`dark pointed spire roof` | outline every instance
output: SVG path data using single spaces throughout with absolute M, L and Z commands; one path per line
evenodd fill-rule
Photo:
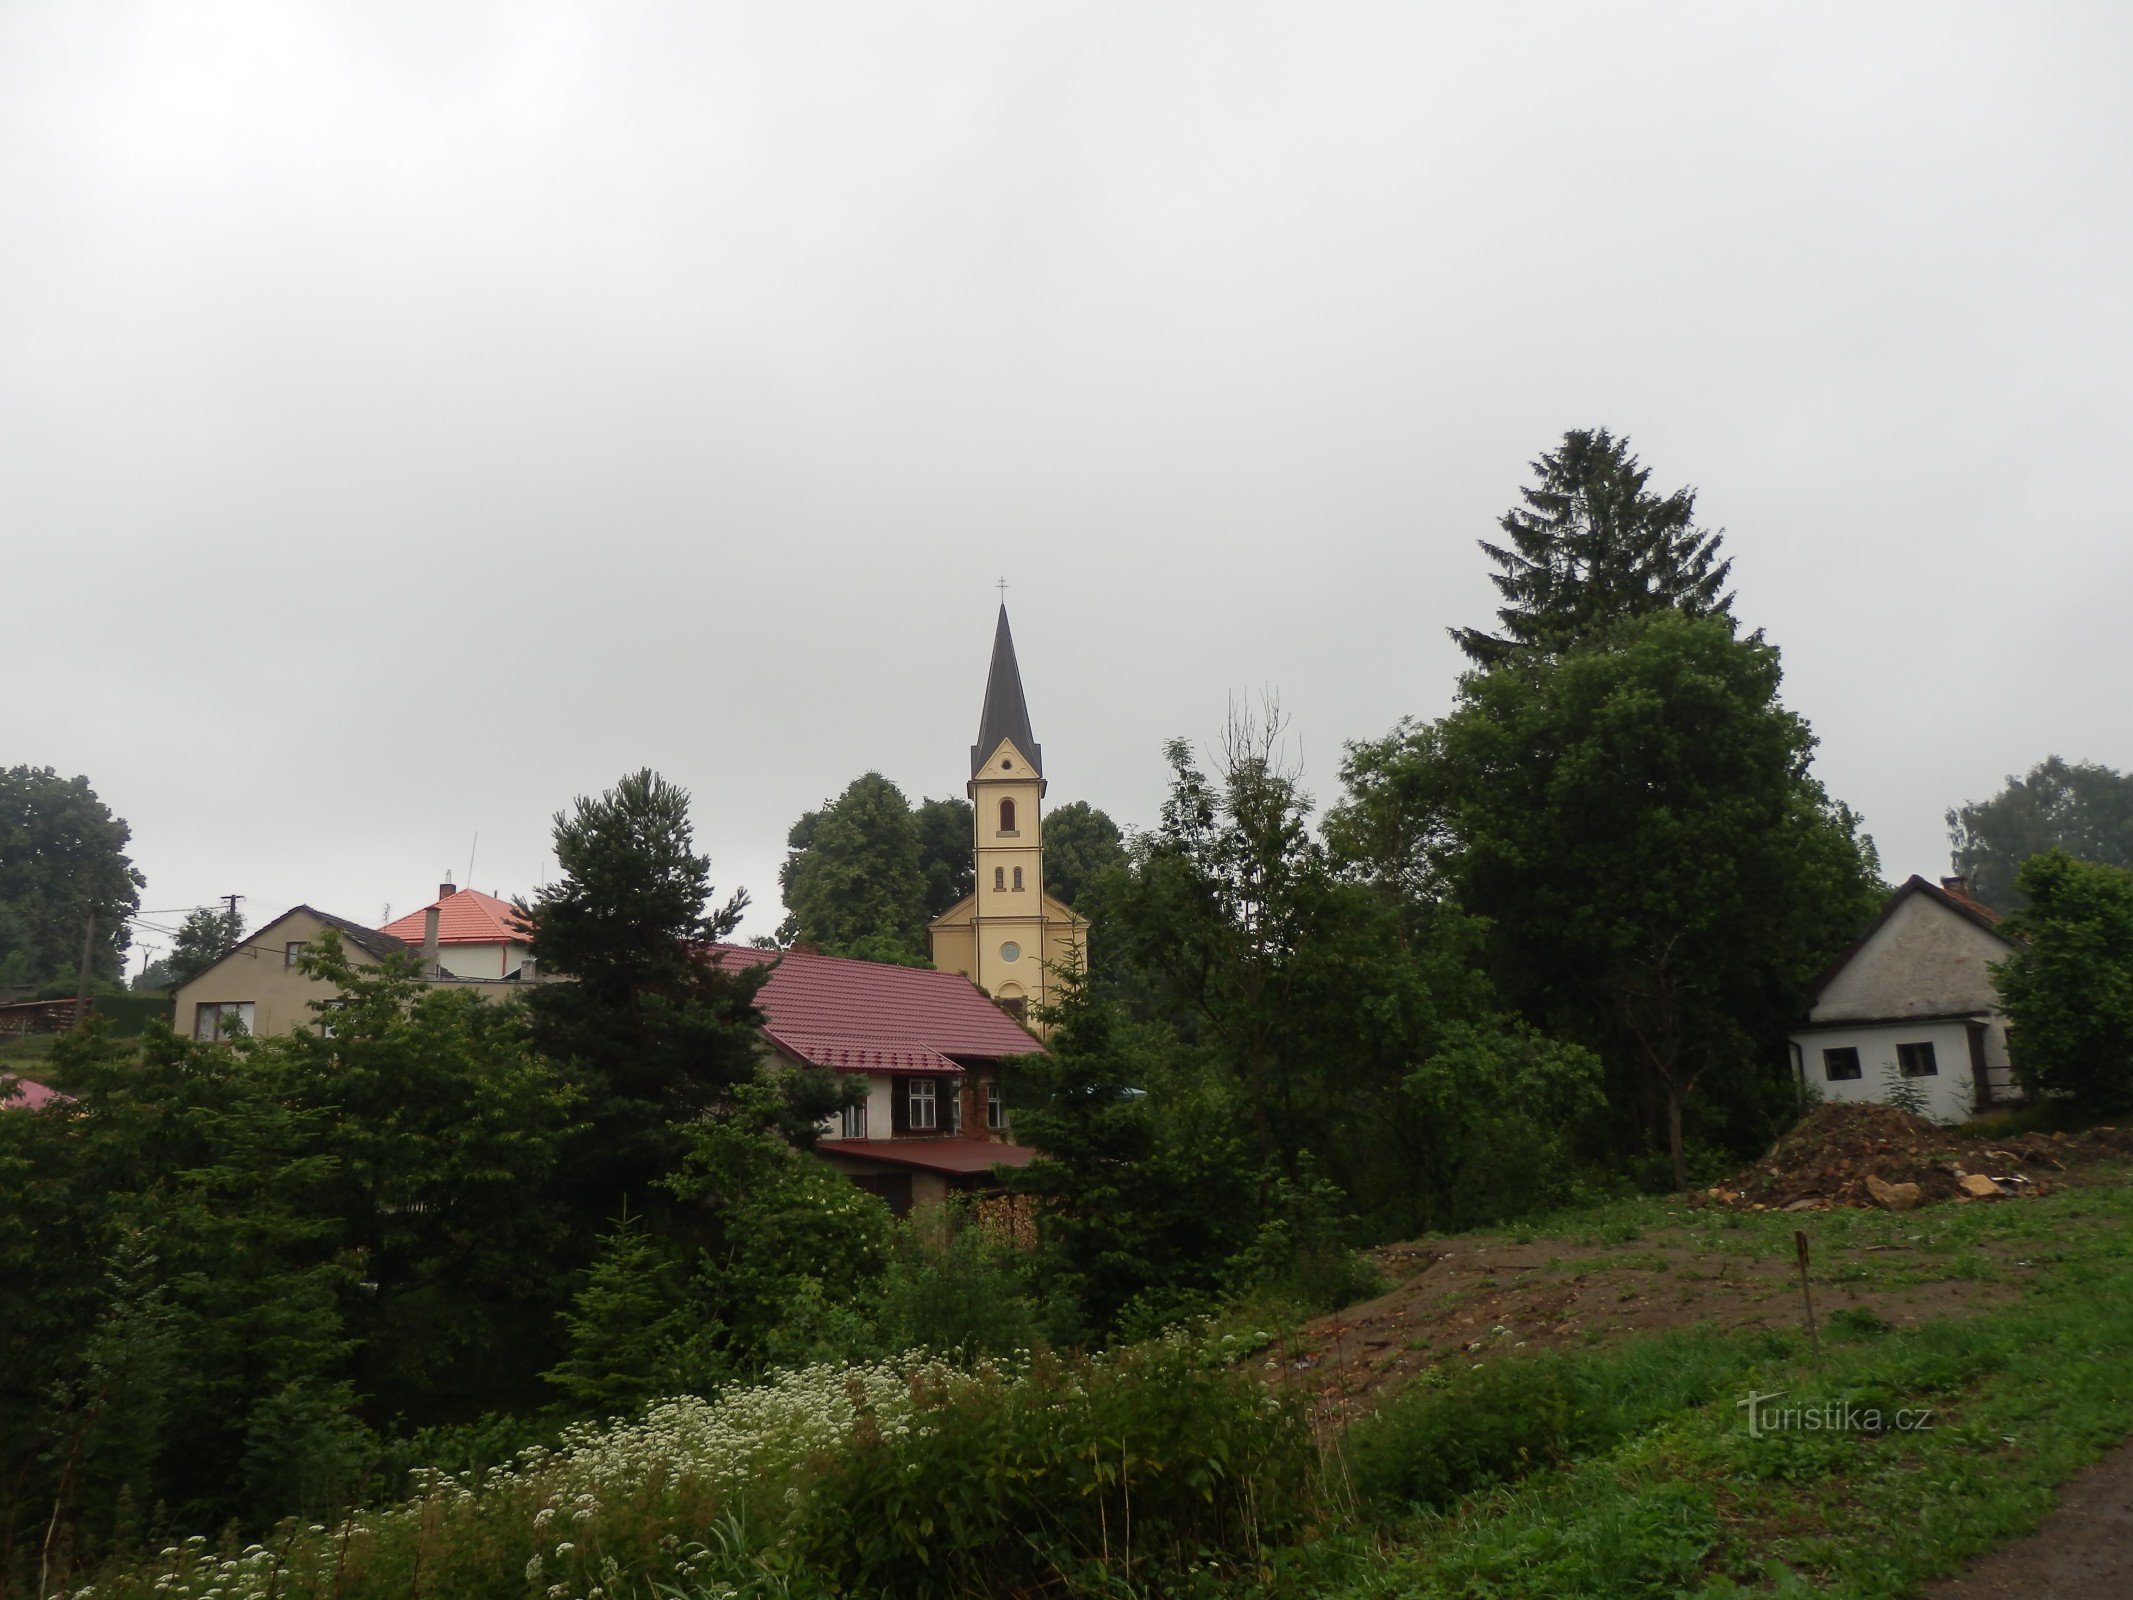
M 1041 750 L 1034 741 L 1006 610 L 1003 603 L 1000 609 L 977 742 L 972 749 L 972 771 L 973 777 L 1004 738 L 1013 742 L 1041 777 Z

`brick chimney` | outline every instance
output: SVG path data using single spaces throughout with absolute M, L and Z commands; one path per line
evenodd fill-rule
M 438 973 L 441 913 L 439 908 L 434 905 L 424 910 L 424 936 L 421 954 L 422 974 L 426 981 L 434 978 Z
M 438 896 L 440 900 L 448 898 L 457 892 L 455 884 L 448 879 L 439 885 Z

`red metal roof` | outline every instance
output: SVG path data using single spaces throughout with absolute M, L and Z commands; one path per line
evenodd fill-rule
M 773 1041 L 805 1061 L 846 1070 L 959 1072 L 959 1061 L 996 1059 L 1042 1052 L 1042 1045 L 959 974 L 790 951 L 780 954 L 739 946 L 711 946 L 710 956 L 723 964 L 753 966 L 776 959 L 779 963 L 757 998 Z
M 1032 1147 L 961 1138 L 934 1140 L 823 1140 L 815 1147 L 822 1153 L 957 1175 L 989 1172 L 996 1166 L 1019 1168 L 1028 1165 L 1038 1154 Z
M 462 889 L 431 903 L 440 910 L 439 945 L 469 944 L 528 943 L 532 933 L 513 904 L 476 890 Z M 391 922 L 381 930 L 419 949 L 424 941 L 427 906 Z
M 73 1098 L 38 1082 L 11 1074 L 0 1073 L 0 1108 L 36 1110 L 54 1102 L 66 1102 Z

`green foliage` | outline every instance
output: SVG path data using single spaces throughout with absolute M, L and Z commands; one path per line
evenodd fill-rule
M 790 852 L 779 873 L 788 918 L 780 939 L 812 945 L 826 954 L 927 966 L 929 882 L 922 860 L 920 823 L 900 789 L 876 771 L 856 778 L 837 798 L 797 821 L 788 838 Z M 931 816 L 931 830 L 938 839 L 951 817 L 938 808 Z M 966 833 L 961 856 L 970 858 L 970 836 Z
M 927 920 L 938 916 L 972 893 L 975 887 L 974 816 L 971 801 L 960 796 L 922 799 L 914 812 L 919 838 L 919 867 L 925 885 L 923 911 Z
M 1380 1293 L 1386 1285 L 1381 1274 L 1351 1246 L 1355 1220 L 1347 1214 L 1344 1194 L 1305 1161 L 1297 1179 L 1271 1178 L 1261 1205 L 1262 1220 L 1250 1245 L 1229 1266 L 1232 1289 L 1256 1306 L 1274 1302 L 1287 1311 L 1308 1318 Z
M 1121 830 L 1107 814 L 1084 801 L 1075 801 L 1046 811 L 1042 820 L 1044 891 L 1065 904 L 1079 908 L 1092 884 L 1104 873 L 1124 866 L 1127 859 Z
M 1163 1032 L 1130 1024 L 1115 1004 L 1094 997 L 1083 979 L 1068 978 L 1053 1015 L 1047 1055 L 1026 1057 L 1010 1069 L 1016 1134 L 1042 1153 L 1010 1179 L 1013 1189 L 1035 1199 L 1039 1246 L 1036 1275 L 1047 1292 L 1073 1301 L 1087 1330 L 1116 1327 L 1128 1304 L 1151 1297 L 1162 1309 L 1201 1309 L 1222 1281 L 1225 1264 L 1249 1241 L 1254 1202 L 1250 1162 L 1235 1130 L 1236 1112 L 1221 1085 L 1179 1063 Z
M 605 1416 L 634 1413 L 650 1400 L 683 1388 L 681 1352 L 694 1321 L 681 1302 L 678 1265 L 671 1253 L 646 1234 L 642 1218 L 623 1214 L 601 1241 L 600 1249 L 562 1320 L 567 1334 L 567 1354 L 542 1376 L 584 1415 Z
M 86 931 L 94 918 L 91 977 L 114 981 L 121 976 L 129 943 L 127 921 L 139 908 L 139 889 L 146 883 L 126 853 L 131 829 L 98 798 L 85 776 L 62 780 L 54 769 L 19 766 L 0 770 L 0 989 L 33 989 L 49 980 L 76 979 Z
M 854 1311 L 867 1302 L 886 1262 L 891 1220 L 885 1204 L 791 1143 L 786 1130 L 788 1096 L 780 1085 L 758 1084 L 738 1090 L 731 1114 L 687 1128 L 688 1149 L 679 1169 L 662 1184 L 685 1204 L 680 1235 L 688 1244 L 690 1279 L 683 1299 L 693 1329 L 683 1367 L 693 1388 L 759 1372 L 780 1356 L 792 1357 L 787 1312 L 799 1296 L 813 1301 L 817 1317 Z
M 1013 1248 L 999 1241 L 961 1207 L 928 1206 L 916 1209 L 898 1224 L 879 1291 L 878 1310 L 882 1343 L 890 1350 L 920 1349 L 963 1357 L 1010 1356 L 1038 1345 L 1044 1318 L 1027 1290 L 1024 1258 Z
M 1716 559 L 1723 536 L 1694 526 L 1695 490 L 1684 488 L 1662 498 L 1647 489 L 1650 474 L 1630 451 L 1629 442 L 1604 430 L 1570 430 L 1557 448 L 1531 464 L 1537 481 L 1500 521 L 1506 545 L 1481 544 L 1500 570 L 1490 576 L 1503 600 L 1497 636 L 1472 628 L 1451 630 L 1454 639 L 1477 667 L 1490 668 L 1560 653 L 1603 635 L 1624 621 L 1666 610 L 1730 620 L 1731 595 L 1722 591 L 1732 563 Z
M 1431 1198 L 1432 1214 L 1455 1226 L 1479 1225 L 1564 1204 L 1575 1194 L 1577 1131 L 1604 1108 L 1601 1063 L 1589 1049 L 1556 1041 L 1511 1018 L 1490 1018 L 1477 1023 L 1456 1023 L 1444 1029 L 1439 1048 L 1407 1076 L 1402 1095 L 1419 1122 L 1413 1147 Z
M 969 1382 L 918 1390 L 909 1426 L 860 1430 L 826 1463 L 797 1533 L 801 1570 L 822 1575 L 835 1593 L 918 1597 L 1014 1594 L 1124 1584 L 1160 1590 L 1183 1581 L 1192 1569 L 1255 1566 L 1265 1547 L 1295 1537 L 1314 1512 L 1315 1461 L 1303 1420 L 1248 1378 L 1230 1372 L 1183 1340 L 1173 1339 L 1079 1365 L 1039 1359 L 1021 1379 L 983 1368 Z
M 1387 1506 L 1438 1507 L 1486 1485 L 1508 1481 L 1590 1450 L 1598 1437 L 1596 1421 L 1584 1408 L 1570 1361 L 1560 1356 L 1506 1357 L 1456 1373 L 1443 1387 L 1416 1384 L 1350 1433 L 1346 1450 L 1358 1491 L 1368 1500 Z
M 197 908 L 189 912 L 174 938 L 170 950 L 161 964 L 166 973 L 165 987 L 174 987 L 188 983 L 235 947 L 244 936 L 244 919 L 231 904 Z
M 694 852 L 688 793 L 647 770 L 627 776 L 598 799 L 579 798 L 572 812 L 556 816 L 555 848 L 562 880 L 541 890 L 529 909 L 534 953 L 544 971 L 574 981 L 537 985 L 526 996 L 535 1048 L 582 1077 L 588 1126 L 569 1163 L 582 1212 L 609 1216 L 624 1198 L 645 1205 L 658 1178 L 674 1170 L 687 1144 L 682 1129 L 701 1117 L 722 1114 L 737 1089 L 756 1079 L 760 1015 L 753 1003 L 769 969 L 707 960 L 703 947 L 732 933 L 747 903 L 743 892 L 712 913 L 708 859 Z
M 1930 1111 L 1930 1097 L 1918 1079 L 1905 1076 L 1896 1064 L 1888 1064 L 1883 1068 L 1880 1100 L 1885 1104 L 1915 1116 L 1926 1117 Z
M 2036 1094 L 2066 1098 L 2085 1114 L 2114 1115 L 2133 1107 L 2133 871 L 2080 860 L 2054 849 L 2028 859 L 2014 880 L 2025 906 L 2005 927 L 2022 944 L 2014 955 L 1993 969 L 2009 1024 L 2011 1047 L 2018 1071 Z
M 2052 755 L 2020 777 L 2009 775 L 2004 790 L 1986 801 L 1968 803 L 1946 813 L 1955 870 L 1969 877 L 1973 892 L 1987 904 L 2006 912 L 2022 903 L 2016 876 L 2026 860 L 2056 849 L 2082 860 L 2133 869 L 2133 776 L 2100 764 L 2070 763 Z
M 1464 705 L 1412 753 L 1444 771 L 1410 787 L 1443 801 L 1440 815 L 1413 825 L 1439 829 L 1462 906 L 1493 923 L 1491 967 L 1530 1020 L 1598 1048 L 1616 1076 L 1611 1089 L 1626 1132 L 1664 1140 L 1678 1186 L 1685 1181 L 1683 1111 L 1708 1076 L 1749 1121 L 1744 1140 L 1765 1135 L 1761 1122 L 1787 1095 L 1781 1040 L 1811 977 L 1868 917 L 1880 894 L 1873 854 L 1849 811 L 1831 801 L 1807 770 L 1813 739 L 1804 723 L 1780 705 L 1777 651 L 1733 637 L 1730 621 L 1665 611 L 1542 665 L 1470 676 Z

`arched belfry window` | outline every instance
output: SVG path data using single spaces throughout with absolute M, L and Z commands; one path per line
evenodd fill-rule
M 1013 888 L 1018 891 L 1023 890 L 1023 869 L 1018 866 L 1012 869 L 1012 880 Z
M 1003 890 L 1005 886 L 1005 868 L 995 866 L 994 885 L 995 890 Z
M 1002 834 L 1013 834 L 1016 830 L 1016 807 L 1013 798 L 1002 798 L 999 804 L 999 829 Z

